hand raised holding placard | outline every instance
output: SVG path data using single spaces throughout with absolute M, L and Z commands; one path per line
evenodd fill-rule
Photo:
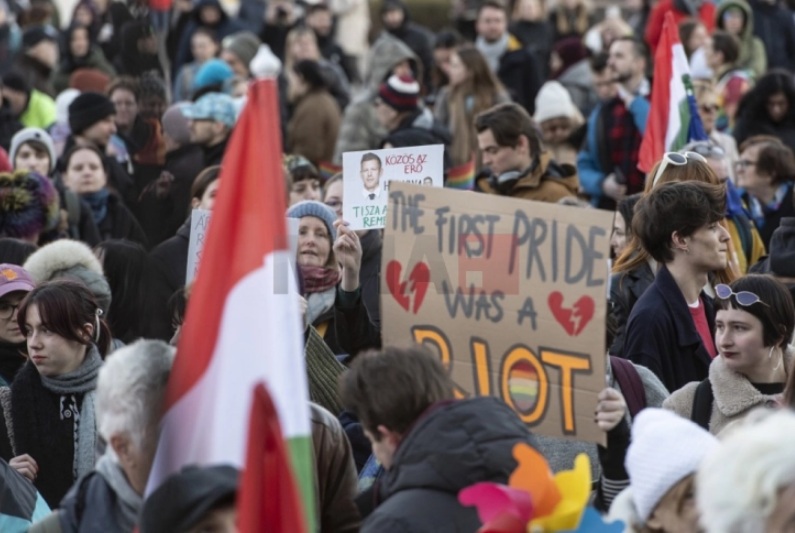
M 350 229 L 345 221 L 341 220 L 337 220 L 334 224 L 337 232 L 337 238 L 333 245 L 333 249 L 337 260 L 343 268 L 342 277 L 341 288 L 348 292 L 352 292 L 359 288 L 359 275 L 363 253 L 361 243 L 359 238 L 355 231 Z

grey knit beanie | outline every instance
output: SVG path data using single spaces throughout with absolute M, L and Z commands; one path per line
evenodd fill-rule
M 315 201 L 307 200 L 295 204 L 288 209 L 287 214 L 288 218 L 295 218 L 299 219 L 308 216 L 316 217 L 324 222 L 330 235 L 332 242 L 336 239 L 336 231 L 333 224 L 336 220 L 336 213 L 323 203 Z

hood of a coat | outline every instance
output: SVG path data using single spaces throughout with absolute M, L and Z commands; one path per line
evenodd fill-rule
M 754 27 L 753 12 L 749 4 L 744 0 L 725 0 L 718 6 L 716 17 L 716 24 L 719 29 L 724 29 L 723 18 L 725 12 L 731 8 L 737 8 L 741 10 L 744 16 L 745 21 L 741 37 L 743 43 L 752 42 L 754 35 Z
M 431 408 L 429 414 L 423 415 L 410 430 L 394 455 L 392 467 L 385 474 L 379 483 L 379 498 L 383 500 L 399 492 L 416 488 L 432 489 L 456 495 L 463 488 L 481 481 L 506 482 L 517 465 L 512 453 L 515 444 L 523 442 L 536 446 L 535 440 L 516 414 L 504 402 L 492 397 L 478 397 Z
M 372 45 L 368 56 L 363 85 L 373 93 L 377 92 L 380 85 L 387 77 L 396 64 L 409 59 L 412 65 L 415 70 L 419 63 L 417 57 L 411 49 L 402 41 L 384 31 Z M 415 78 L 422 79 L 421 73 L 415 71 Z

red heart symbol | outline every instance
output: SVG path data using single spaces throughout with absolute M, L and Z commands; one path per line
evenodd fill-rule
M 401 281 L 402 265 L 397 260 L 392 260 L 387 264 L 386 277 L 386 282 L 392 296 L 401 307 L 408 311 L 410 308 L 412 292 L 414 295 L 414 303 L 412 311 L 415 315 L 422 304 L 430 282 L 430 273 L 429 268 L 426 263 L 422 262 L 417 263 L 406 281 Z
M 548 298 L 548 305 L 558 323 L 559 323 L 570 336 L 576 336 L 581 333 L 593 317 L 595 309 L 595 305 L 593 299 L 588 296 L 583 296 L 570 308 L 563 307 L 563 294 L 557 291 L 553 291 Z

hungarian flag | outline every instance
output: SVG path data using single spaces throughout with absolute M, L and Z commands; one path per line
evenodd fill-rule
M 197 277 L 192 291 L 167 392 L 161 435 L 147 489 L 148 495 L 170 474 L 187 465 L 230 464 L 243 469 L 249 432 L 248 422 L 256 386 L 264 383 L 271 394 L 291 460 L 289 469 L 304 502 L 298 502 L 308 527 L 313 527 L 313 475 L 308 398 L 297 290 L 287 239 L 285 216 L 285 188 L 283 176 L 276 81 L 264 80 L 252 84 L 246 105 L 232 135 L 224 159 L 219 188 Z M 259 524 L 259 531 L 270 531 L 270 524 Z
M 664 20 L 663 31 L 654 60 L 654 76 L 648 120 L 640 149 L 638 167 L 647 174 L 666 151 L 677 151 L 689 142 L 708 139 L 697 111 L 692 85 L 687 57 L 679 38 L 677 25 L 671 13 L 667 13 Z
M 249 427 L 249 441 L 245 471 L 243 475 L 237 503 L 238 509 L 238 528 L 241 533 L 258 533 L 264 531 L 284 532 L 307 531 L 291 469 L 276 410 L 271 398 L 264 386 L 260 384 L 255 389 Z

